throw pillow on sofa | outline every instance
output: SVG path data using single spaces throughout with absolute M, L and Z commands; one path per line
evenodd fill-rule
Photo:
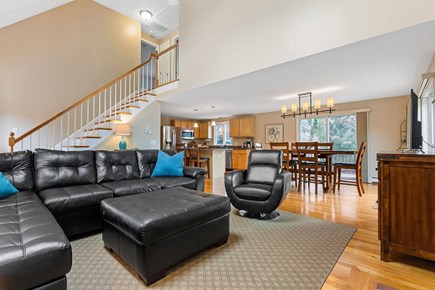
M 157 161 L 154 170 L 151 175 L 152 177 L 163 176 L 183 176 L 183 166 L 184 152 L 180 152 L 172 156 L 169 155 L 162 151 L 158 151 Z
M 0 198 L 12 195 L 18 192 L 18 191 L 9 181 L 0 171 Z

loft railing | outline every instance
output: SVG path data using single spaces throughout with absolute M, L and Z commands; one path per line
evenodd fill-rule
M 123 123 L 123 116 L 132 114 L 131 110 L 139 107 L 139 102 L 147 102 L 147 95 L 153 95 L 152 90 L 156 88 L 178 80 L 178 43 L 157 54 L 151 54 L 148 60 L 120 76 L 84 98 L 25 133 L 17 137 L 11 132 L 9 138 L 10 153 L 14 151 L 17 147 L 21 150 L 32 150 L 36 148 L 46 148 L 64 150 L 70 150 L 74 148 L 87 148 L 86 139 L 100 138 L 99 132 L 106 130 L 111 131 L 114 123 Z

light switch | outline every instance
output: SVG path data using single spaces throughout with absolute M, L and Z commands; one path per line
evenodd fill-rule
M 156 140 L 151 140 L 150 143 L 152 145 L 156 145 L 156 143 L 157 145 Z

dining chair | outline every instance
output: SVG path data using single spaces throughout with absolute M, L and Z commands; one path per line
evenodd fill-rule
M 357 186 L 359 196 L 362 196 L 362 193 L 366 193 L 365 192 L 362 182 L 362 164 L 363 158 L 367 144 L 367 142 L 363 141 L 360 146 L 355 163 L 334 163 L 334 176 L 333 189 L 333 193 L 335 193 L 336 183 L 339 191 L 341 184 Z M 341 179 L 341 169 L 355 170 L 356 174 L 355 182 L 354 180 Z M 338 184 L 337 182 L 338 179 Z
M 188 165 L 191 166 L 202 167 L 202 164 L 205 163 L 207 168 L 207 175 L 209 179 L 211 177 L 210 172 L 210 158 L 206 157 L 201 157 L 200 154 L 198 144 L 194 142 L 191 142 L 187 144 L 187 159 Z
M 273 150 L 281 150 L 283 153 L 283 159 L 282 157 L 283 162 L 282 166 L 284 170 L 291 172 L 292 172 L 292 181 L 295 181 L 295 186 L 297 186 L 297 175 L 296 177 L 297 171 L 297 161 L 292 158 L 292 154 L 290 152 L 290 147 L 288 142 L 270 142 L 270 149 Z
M 187 166 L 188 164 L 188 160 L 186 144 L 184 143 L 176 143 L 175 148 L 174 148 L 177 153 L 182 152 L 184 152 L 184 165 Z
M 299 173 L 299 178 L 298 191 L 301 191 L 302 183 L 305 185 L 307 181 L 307 174 L 308 176 L 308 186 L 312 180 L 315 184 L 315 194 L 319 193 L 318 192 L 319 174 L 321 177 L 321 183 L 324 192 L 325 190 L 325 171 L 326 165 L 319 162 L 318 142 L 295 142 L 295 148 L 297 153 Z M 310 176 L 313 175 L 313 177 Z
M 332 184 L 332 177 L 333 173 L 332 168 L 332 160 L 333 156 L 331 155 L 325 155 L 319 154 L 319 164 L 325 165 L 326 167 L 326 172 L 327 180 L 329 184 Z M 319 151 L 325 150 L 332 151 L 334 143 L 332 142 L 320 142 L 319 141 L 318 146 Z

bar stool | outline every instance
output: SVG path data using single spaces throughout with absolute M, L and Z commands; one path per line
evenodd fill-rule
M 208 178 L 211 178 L 210 169 L 210 158 L 206 157 L 200 157 L 199 148 L 197 143 L 191 142 L 192 143 L 188 143 L 187 147 L 188 157 L 188 161 L 189 166 L 194 166 L 198 167 L 202 167 L 202 164 L 205 163 L 207 168 L 207 174 Z

